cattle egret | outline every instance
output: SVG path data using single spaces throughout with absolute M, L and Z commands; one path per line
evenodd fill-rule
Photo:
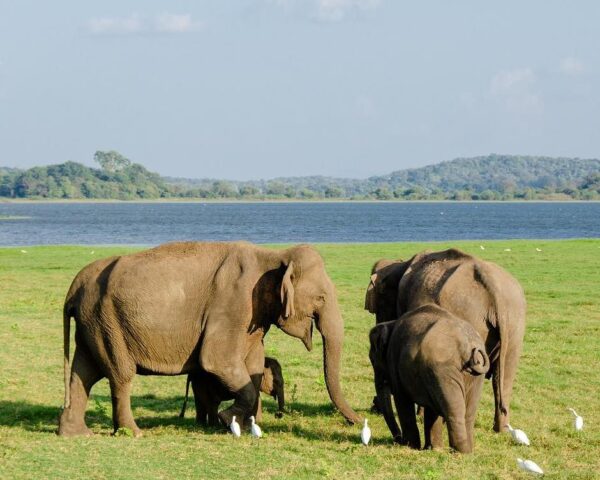
M 236 416 L 233 416 L 230 426 L 230 430 L 234 436 L 234 437 L 239 438 L 241 435 L 241 429 L 239 424 L 236 420 Z
M 538 252 L 541 252 L 543 250 L 539 248 L 536 248 L 537 253 Z
M 519 444 L 529 446 L 530 444 L 528 437 L 525 432 L 519 429 L 514 429 L 508 424 L 506 425 L 514 441 Z
M 371 438 L 371 430 L 368 425 L 368 421 L 365 417 L 363 428 L 361 432 L 361 441 L 366 447 L 369 443 Z
M 567 409 L 572 412 L 574 416 L 574 426 L 575 430 L 580 431 L 583 429 L 584 422 L 582 417 L 578 415 L 576 411 L 572 408 Z
M 543 470 L 534 462 L 530 460 L 524 460 L 520 458 L 517 458 L 517 463 L 520 468 L 528 472 L 540 475 L 543 475 Z
M 509 248 L 505 248 L 504 250 L 505 252 L 509 252 L 512 250 Z
M 20 250 L 22 254 L 23 253 L 27 253 L 27 251 L 25 250 Z
M 89 252 L 92 254 L 93 254 L 96 252 L 94 251 Z
M 256 438 L 260 438 L 262 435 L 262 431 L 260 427 L 255 423 L 255 418 L 256 417 L 252 416 L 250 417 L 251 423 L 251 433 L 252 437 Z
M 485 250 L 485 247 L 482 245 L 480 245 L 480 249 L 483 250 Z

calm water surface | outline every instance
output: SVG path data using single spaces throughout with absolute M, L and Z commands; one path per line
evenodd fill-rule
M 600 237 L 600 203 L 276 203 L 210 204 L 194 203 L 19 204 L 0 204 L 0 216 L 18 216 L 27 218 L 16 220 L 0 220 L 0 245 L 71 244 L 122 244 L 153 245 L 172 240 L 230 240 L 243 239 L 258 243 L 277 242 L 361 242 L 436 241 L 466 239 L 497 239 L 526 238 L 547 239 Z

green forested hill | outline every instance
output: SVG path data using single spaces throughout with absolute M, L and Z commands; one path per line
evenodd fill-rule
M 371 177 L 367 179 L 349 179 L 318 176 L 292 177 L 253 181 L 233 181 L 213 179 L 192 179 L 161 177 L 130 161 L 117 152 L 96 152 L 94 159 L 102 166 L 99 170 L 73 162 L 23 170 L 0 167 L 0 197 L 17 198 L 48 198 L 133 199 L 182 198 L 308 199 L 319 198 L 399 200 L 500 200 L 523 199 L 587 200 L 600 199 L 600 159 L 589 159 L 496 155 L 457 159 L 419 168 L 394 171 L 388 175 Z

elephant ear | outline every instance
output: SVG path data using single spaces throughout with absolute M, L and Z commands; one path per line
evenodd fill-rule
M 380 367 L 385 365 L 385 361 L 390 334 L 392 330 L 390 322 L 385 322 L 372 328 L 369 335 L 370 339 L 370 345 L 371 347 L 370 356 L 374 367 Z
M 292 277 L 293 273 L 294 265 L 293 261 L 290 261 L 288 265 L 285 273 L 282 280 L 280 295 L 281 297 L 281 302 L 283 309 L 283 318 L 288 318 L 294 315 L 294 287 L 292 281 Z
M 377 313 L 376 302 L 376 296 L 375 283 L 377 279 L 377 273 L 373 273 L 370 278 L 370 282 L 366 292 L 364 309 L 369 311 L 369 312 L 374 314 Z

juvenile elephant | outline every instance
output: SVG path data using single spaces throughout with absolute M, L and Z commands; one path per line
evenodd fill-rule
M 484 375 L 488 370 L 490 362 L 482 339 L 471 325 L 436 305 L 428 304 L 407 313 L 397 320 L 379 324 L 370 331 L 370 359 L 374 369 L 377 395 L 387 424 L 395 440 L 414 448 L 420 448 L 421 444 L 414 406 L 415 402 L 425 407 L 424 427 L 425 431 L 425 448 L 437 448 L 441 446 L 441 428 L 440 415 L 446 421 L 450 446 L 465 454 L 473 451 L 473 428 Z M 396 423 L 391 405 L 390 392 L 393 396 L 401 427 L 401 433 Z
M 498 265 L 478 259 L 456 249 L 450 249 L 444 251 L 419 253 L 407 261 L 381 260 L 374 265 L 365 301 L 365 308 L 376 315 L 377 324 L 397 318 L 406 312 L 428 303 L 436 304 L 471 324 L 485 342 L 486 351 L 492 363 L 487 376 L 492 378 L 495 402 L 494 431 L 503 431 L 509 422 L 509 406 L 524 335 L 526 303 L 523 291 L 518 281 Z
M 218 425 L 218 408 L 221 402 L 234 398 L 213 376 L 204 372 L 188 374 L 184 402 L 179 417 L 184 418 L 189 394 L 189 387 L 191 382 L 194 395 L 196 414 L 196 420 L 197 424 L 214 426 Z M 260 391 L 269 395 L 278 401 L 278 410 L 276 415 L 279 419 L 283 414 L 285 405 L 284 390 L 284 381 L 281 366 L 277 360 L 271 357 L 265 357 L 265 364 L 262 379 L 260 386 Z M 261 405 L 259 396 L 259 404 L 256 416 L 258 422 L 262 416 Z
M 312 347 L 313 323 L 323 336 L 323 358 L 325 382 L 332 402 L 351 423 L 361 419 L 347 403 L 341 391 L 339 376 L 343 339 L 343 321 L 338 305 L 334 286 L 327 274 L 322 259 L 313 247 L 303 245 L 281 250 L 266 249 L 245 242 L 219 243 L 183 242 L 162 245 L 142 252 L 99 260 L 82 269 L 73 281 L 66 298 L 63 317 L 64 339 L 65 403 L 59 422 L 59 435 L 91 434 L 83 419 L 91 387 L 104 376 L 109 379 L 112 397 L 114 429 L 129 428 L 137 435 L 141 433 L 133 418 L 130 403 L 132 381 L 137 373 L 145 375 L 181 375 L 203 370 L 215 376 L 234 396 L 234 404 L 219 413 L 220 422 L 229 425 L 234 414 L 241 423 L 258 409 L 258 393 L 264 367 L 264 336 L 272 325 L 301 340 L 309 351 Z M 71 372 L 69 362 L 70 317 L 75 318 L 75 350 Z

